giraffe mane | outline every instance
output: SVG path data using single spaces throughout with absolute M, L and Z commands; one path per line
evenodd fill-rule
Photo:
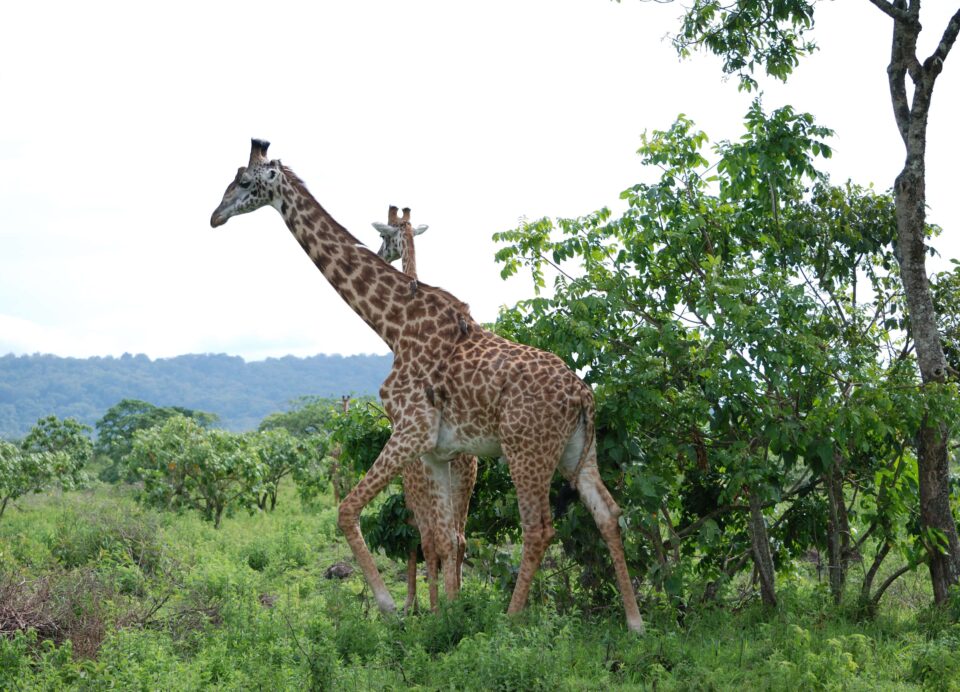
M 287 166 L 281 163 L 279 159 L 272 162 L 279 166 L 288 182 L 301 193 L 319 206 L 322 206 L 311 193 L 303 180 L 291 169 Z M 347 235 L 356 244 L 369 250 L 365 243 L 358 239 L 343 226 L 330 217 L 332 221 L 336 224 L 337 230 Z

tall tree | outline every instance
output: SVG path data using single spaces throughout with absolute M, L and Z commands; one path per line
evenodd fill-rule
M 960 7 L 950 18 L 934 51 L 922 61 L 916 50 L 921 30 L 921 0 L 868 0 L 892 21 L 891 61 L 887 69 L 891 106 L 906 153 L 904 165 L 894 184 L 898 242 L 898 258 L 908 309 L 910 330 L 925 391 L 934 400 L 942 395 L 949 374 L 925 262 L 925 210 L 927 126 L 934 86 L 960 31 Z M 720 56 L 725 73 L 739 75 L 741 89 L 755 89 L 754 69 L 761 68 L 769 75 L 785 81 L 801 58 L 815 47 L 807 37 L 813 26 L 815 0 L 694 0 L 683 16 L 680 33 L 673 40 L 682 56 L 699 47 Z M 960 541 L 949 501 L 948 427 L 940 415 L 929 413 L 939 408 L 934 403 L 926 407 L 917 438 L 921 520 L 926 533 L 935 602 L 944 603 L 950 586 L 960 581 Z
M 218 529 L 225 513 L 238 507 L 253 510 L 264 491 L 264 470 L 252 435 L 205 429 L 196 419 L 177 414 L 158 426 L 139 430 L 133 435 L 132 448 L 125 460 L 144 482 L 140 498 L 145 503 L 164 508 L 188 508 L 197 510 Z
M 62 462 L 55 470 L 56 479 L 63 488 L 73 488 L 82 486 L 87 480 L 84 469 L 93 457 L 93 444 L 88 436 L 92 429 L 88 426 L 80 423 L 73 418 L 61 419 L 51 415 L 38 420 L 20 445 L 24 453 L 42 453 L 59 454 Z
M 123 399 L 111 408 L 96 422 L 97 438 L 94 448 L 95 453 L 110 460 L 110 464 L 101 474 L 101 480 L 115 482 L 121 478 L 121 470 L 132 448 L 134 436 L 137 431 L 149 429 L 161 425 L 173 417 L 183 416 L 192 419 L 202 426 L 208 426 L 218 420 L 215 414 L 178 407 L 158 407 L 148 402 L 134 399 Z
M 917 565 L 916 497 L 913 446 L 923 405 L 895 267 L 896 220 L 892 197 L 853 185 L 833 186 L 815 168 L 816 158 L 829 156 L 828 130 L 788 106 L 766 115 L 757 99 L 745 117 L 745 133 L 735 142 L 721 142 L 706 151 L 707 137 L 682 115 L 669 130 L 644 135 L 640 153 L 648 169 L 659 169 L 659 180 L 637 184 L 620 194 L 629 207 L 618 219 L 607 208 L 575 219 L 542 219 L 494 236 L 508 245 L 498 252 L 505 276 L 529 267 L 537 287 L 545 287 L 545 271 L 556 273 L 552 297 L 536 297 L 500 314 L 497 328 L 520 341 L 552 350 L 584 373 L 597 392 L 597 451 L 608 482 L 619 494 L 631 561 L 673 598 L 712 598 L 752 559 L 765 603 L 776 603 L 774 570 L 816 547 L 825 552 L 833 599 L 842 599 L 852 558 L 866 553 L 868 537 L 879 548 L 861 587 L 863 606 L 872 611 L 892 580 L 874 581 L 887 556 L 903 555 L 908 561 L 891 574 L 893 580 Z M 590 564 L 590 544 L 579 539 L 574 516 L 563 512 L 557 535 L 580 564 Z

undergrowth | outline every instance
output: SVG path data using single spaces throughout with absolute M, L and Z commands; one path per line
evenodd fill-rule
M 626 632 L 615 593 L 607 610 L 584 610 L 568 597 L 560 604 L 548 568 L 532 590 L 531 606 L 517 618 L 505 615 L 509 592 L 501 588 L 499 574 L 482 572 L 480 559 L 466 572 L 462 596 L 434 613 L 381 617 L 359 571 L 342 581 L 323 577 L 327 567 L 352 556 L 336 529 L 336 513 L 329 500 L 308 511 L 301 508 L 291 488 L 286 488 L 274 513 L 231 517 L 219 531 L 190 514 L 179 516 L 140 509 L 126 493 L 103 486 L 91 492 L 37 496 L 24 502 L 0 522 L 0 689 L 274 690 L 463 689 L 506 690 L 786 690 L 960 689 L 960 596 L 947 609 L 927 609 L 924 579 L 906 580 L 900 592 L 890 594 L 872 619 L 833 606 L 826 586 L 800 573 L 778 584 L 780 605 L 771 611 L 750 598 L 688 609 L 680 618 L 675 607 L 648 590 L 641 595 L 648 633 L 641 637 Z M 400 603 L 405 592 L 403 566 L 380 556 L 378 566 Z

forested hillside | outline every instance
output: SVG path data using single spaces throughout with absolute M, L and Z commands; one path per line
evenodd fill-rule
M 388 371 L 392 357 L 371 355 L 352 356 L 320 355 L 305 358 L 287 357 L 249 362 L 240 357 L 223 355 L 188 355 L 152 360 L 146 356 L 125 354 L 121 357 L 65 358 L 50 355 L 0 356 L 0 439 L 23 436 L 39 418 L 52 414 L 62 418 L 72 417 L 91 426 L 109 408 L 124 398 L 139 399 L 161 406 L 180 406 L 218 414 L 223 426 L 231 430 L 253 429 L 269 413 L 285 409 L 291 400 L 304 395 L 338 397 L 343 394 L 375 394 Z

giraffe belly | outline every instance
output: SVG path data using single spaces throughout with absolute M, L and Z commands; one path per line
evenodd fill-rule
M 489 457 L 498 457 L 503 454 L 498 436 L 483 430 L 478 426 L 466 424 L 460 425 L 445 419 L 441 421 L 435 452 L 439 458 L 450 458 L 463 453 Z

